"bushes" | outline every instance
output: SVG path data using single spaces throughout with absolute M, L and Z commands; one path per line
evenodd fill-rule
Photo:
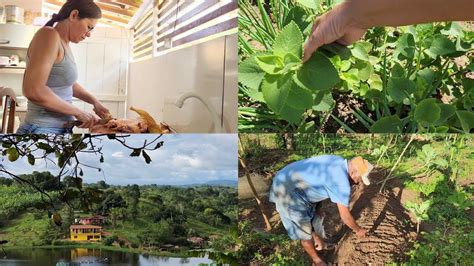
M 77 243 L 72 241 L 66 240 L 52 240 L 51 245 L 56 246 L 63 246 L 72 245 L 76 245 Z
M 103 238 L 102 241 L 103 244 L 107 246 L 112 246 L 114 242 L 116 242 L 118 240 L 118 236 L 114 235 L 111 235 L 113 236 Z

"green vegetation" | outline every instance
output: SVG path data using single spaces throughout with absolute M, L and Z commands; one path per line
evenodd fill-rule
M 103 247 L 107 246 L 142 252 L 161 254 L 184 254 L 187 250 L 212 248 L 214 252 L 231 253 L 235 242 L 228 246 L 216 245 L 221 239 L 230 235 L 235 229 L 237 222 L 237 196 L 236 189 L 231 187 L 213 187 L 209 186 L 195 187 L 177 187 L 150 185 L 112 186 L 101 184 L 81 184 L 85 188 L 102 186 L 100 200 L 92 205 L 90 212 L 80 211 L 81 199 L 70 200 L 67 204 L 54 197 L 53 204 L 55 210 L 48 209 L 50 200 L 41 197 L 42 193 L 38 192 L 31 188 L 8 182 L 5 178 L 0 177 L 0 196 L 2 220 L 0 227 L 0 239 L 9 241 L 3 246 L 8 247 L 46 246 L 83 245 L 90 246 L 91 243 L 78 243 L 69 241 L 69 226 L 74 223 L 74 218 L 84 217 L 98 214 L 106 217 L 106 221 L 103 227 L 104 236 L 102 243 L 95 243 L 91 245 Z M 54 210 L 62 217 L 62 225 L 56 225 L 50 216 Z M 47 173 L 37 173 L 33 176 L 47 176 Z M 198 244 L 191 242 L 192 238 L 200 240 Z M 58 195 L 57 191 L 51 191 L 49 195 Z M 38 183 L 44 180 L 32 178 Z M 15 204 L 12 204 L 11 198 L 15 198 Z
M 418 223 L 418 237 L 415 241 L 411 250 L 405 254 L 405 262 L 419 265 L 454 264 L 466 265 L 473 261 L 474 233 L 474 223 L 472 214 L 474 191 L 474 177 L 471 170 L 474 163 L 473 140 L 470 135 L 420 134 L 415 136 L 393 173 L 392 177 L 410 197 L 402 199 L 401 203 L 410 214 L 414 223 Z M 294 161 L 322 154 L 334 154 L 349 158 L 360 155 L 376 165 L 378 171 L 390 170 L 412 136 L 391 134 L 375 135 L 350 134 L 348 135 L 304 134 L 242 134 L 240 138 L 245 152 L 241 155 L 250 171 L 264 176 L 273 177 L 281 168 Z M 239 247 L 238 254 L 241 263 L 284 264 L 305 264 L 307 257 L 298 243 L 289 239 L 277 218 L 272 217 L 273 228 L 269 232 L 264 231 L 263 220 L 253 201 L 242 201 L 239 209 L 240 215 L 244 217 L 239 224 Z M 256 214 L 248 218 L 249 209 L 253 209 Z M 382 180 L 378 180 L 373 185 L 380 186 Z M 388 185 L 384 189 L 393 189 Z
M 364 39 L 347 48 L 334 44 L 321 47 L 306 63 L 302 63 L 302 47 L 311 32 L 312 21 L 341 1 L 326 0 L 322 1 L 286 0 L 255 1 L 239 0 L 239 107 L 239 132 L 273 131 L 282 132 L 288 131 L 299 132 L 335 131 L 341 128 L 346 132 L 398 133 L 403 132 L 470 132 L 474 125 L 473 101 L 474 81 L 469 75 L 474 69 L 471 54 L 474 32 L 466 30 L 460 23 L 435 23 L 393 28 L 388 27 L 370 29 Z

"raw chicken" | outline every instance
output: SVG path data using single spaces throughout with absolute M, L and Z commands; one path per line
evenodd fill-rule
M 167 124 L 163 123 L 157 124 L 153 118 L 145 111 L 131 107 L 130 109 L 138 113 L 140 117 L 133 119 L 113 119 L 111 115 L 108 117 L 109 121 L 105 124 L 101 124 L 93 126 L 90 130 L 91 133 L 103 133 L 107 134 L 122 133 L 174 133 L 171 129 Z

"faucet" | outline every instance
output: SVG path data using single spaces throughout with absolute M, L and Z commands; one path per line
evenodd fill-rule
M 206 107 L 211 115 L 213 119 L 214 127 L 214 132 L 218 133 L 222 133 L 222 129 L 220 125 L 221 121 L 220 117 L 212 106 L 207 101 L 203 99 L 197 94 L 193 92 L 187 92 L 182 95 L 176 100 L 175 104 L 178 108 L 182 108 L 185 100 L 189 98 L 195 98 L 201 101 Z

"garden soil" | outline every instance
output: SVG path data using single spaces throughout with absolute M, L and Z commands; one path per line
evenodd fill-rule
M 328 200 L 322 202 L 320 212 L 325 214 L 324 224 L 327 237 L 327 242 L 335 244 L 335 249 L 321 252 L 322 258 L 329 263 L 340 265 L 349 264 L 359 265 L 371 263 L 378 264 L 392 262 L 401 262 L 407 260 L 406 252 L 411 249 L 413 240 L 417 237 L 416 226 L 403 206 L 402 202 L 411 197 L 396 179 L 391 180 L 386 184 L 383 192 L 379 193 L 380 186 L 379 181 L 383 180 L 387 172 L 385 170 L 371 174 L 372 185 L 366 186 L 361 184 L 353 186 L 353 191 L 351 201 L 351 212 L 358 224 L 368 231 L 367 237 L 359 240 L 350 229 L 344 226 L 339 216 L 336 204 L 332 203 Z M 263 231 L 264 225 L 262 217 L 255 205 L 253 200 L 242 200 L 240 216 L 240 220 L 250 220 L 256 230 Z M 263 206 L 274 228 L 272 233 L 279 233 L 286 234 L 273 204 L 264 201 Z

